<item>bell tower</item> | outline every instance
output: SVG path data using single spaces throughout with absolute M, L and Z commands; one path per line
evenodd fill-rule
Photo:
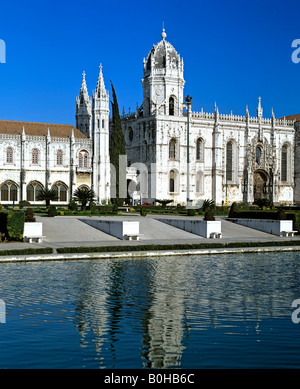
M 143 116 L 161 115 L 178 116 L 183 116 L 183 91 L 185 82 L 183 76 L 183 60 L 172 45 L 166 39 L 166 35 L 164 28 L 161 35 L 162 40 L 158 44 L 154 45 L 147 57 L 143 62 L 143 77 L 142 81 L 143 87 Z
M 79 97 L 77 97 L 76 102 L 76 128 L 78 129 L 88 137 L 91 138 L 91 102 L 88 93 L 85 77 L 85 73 L 84 71 L 82 75 L 83 77 L 80 92 Z
M 93 134 L 93 188 L 98 197 L 98 201 L 108 201 L 110 198 L 110 168 L 109 145 L 109 94 L 105 87 L 101 63 L 99 69 L 99 74 L 95 92 L 93 93 L 92 100 L 92 112 Z

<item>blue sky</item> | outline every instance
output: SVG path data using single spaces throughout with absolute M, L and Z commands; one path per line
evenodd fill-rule
M 292 41 L 300 38 L 299 18 L 300 8 L 299 0 L 273 1 L 187 1 L 102 1 L 29 1 L 2 2 L 0 9 L 0 38 L 6 43 L 6 64 L 0 63 L 0 119 L 75 124 L 75 98 L 79 93 L 83 70 L 85 71 L 89 95 L 95 89 L 100 63 L 102 63 L 106 87 L 111 94 L 110 80 L 114 83 L 120 108 L 135 110 L 137 102 L 142 104 L 142 89 L 143 59 L 160 39 L 163 20 L 168 39 L 184 59 L 185 94 L 193 96 L 193 110 L 213 112 L 215 100 L 220 112 L 244 115 L 247 104 L 253 117 L 256 113 L 258 97 L 262 97 L 264 117 L 270 117 L 272 106 L 276 117 L 300 113 L 300 65 L 292 62 Z

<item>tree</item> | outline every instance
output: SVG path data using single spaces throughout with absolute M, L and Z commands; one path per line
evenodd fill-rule
M 58 198 L 57 193 L 54 189 L 50 189 L 44 188 L 46 189 L 43 189 L 38 192 L 37 199 L 39 201 L 46 201 L 46 206 L 48 209 L 50 205 L 50 201 L 56 201 Z
M 93 201 L 95 196 L 94 190 L 83 187 L 84 188 L 79 188 L 75 190 L 73 197 L 74 200 L 80 202 L 81 204 L 81 210 L 84 211 L 86 210 L 86 205 L 88 201 Z
M 121 121 L 117 99 L 114 87 L 111 81 L 112 92 L 113 96 L 113 101 L 111 102 L 112 106 L 112 130 L 111 134 L 109 147 L 110 159 L 111 164 L 115 167 L 116 178 L 116 199 L 112 199 L 112 202 L 115 203 L 123 202 L 124 200 L 119 199 L 119 155 L 125 155 L 125 140 L 124 135 L 122 129 Z

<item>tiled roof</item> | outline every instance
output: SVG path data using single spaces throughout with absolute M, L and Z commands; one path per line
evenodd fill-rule
M 69 138 L 72 134 L 72 129 L 74 132 L 74 138 L 88 138 L 72 125 L 60 124 L 47 123 L 29 122 L 18 121 L 0 120 L 0 134 L 11 134 L 18 135 L 22 134 L 24 126 L 25 135 L 38 136 L 46 136 L 49 128 L 50 136 L 55 137 Z
M 300 121 L 300 114 L 297 114 L 293 115 L 285 116 L 285 119 L 288 120 L 293 120 Z M 279 119 L 284 119 L 284 117 L 283 117 Z

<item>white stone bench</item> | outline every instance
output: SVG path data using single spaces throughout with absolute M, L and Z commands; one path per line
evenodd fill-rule
M 125 234 L 124 237 L 125 240 L 139 240 L 140 236 L 144 235 L 142 234 Z
M 288 236 L 294 237 L 294 234 L 298 232 L 299 231 L 281 231 L 281 236 L 286 237 L 290 237 Z
M 36 243 L 40 243 L 44 240 L 42 239 L 46 237 L 44 236 L 32 236 L 28 237 L 24 237 L 24 241 L 28 241 L 29 243 L 33 243 L 33 241 L 38 242 Z
M 41 243 L 45 237 L 42 233 L 42 223 L 30 222 L 25 222 L 24 225 L 23 240 L 29 242 L 29 243 L 33 243 L 33 241 L 36 241 L 37 243 Z
M 213 232 L 210 234 L 210 238 L 214 238 L 212 239 L 218 238 L 222 238 L 222 233 L 218 232 Z

